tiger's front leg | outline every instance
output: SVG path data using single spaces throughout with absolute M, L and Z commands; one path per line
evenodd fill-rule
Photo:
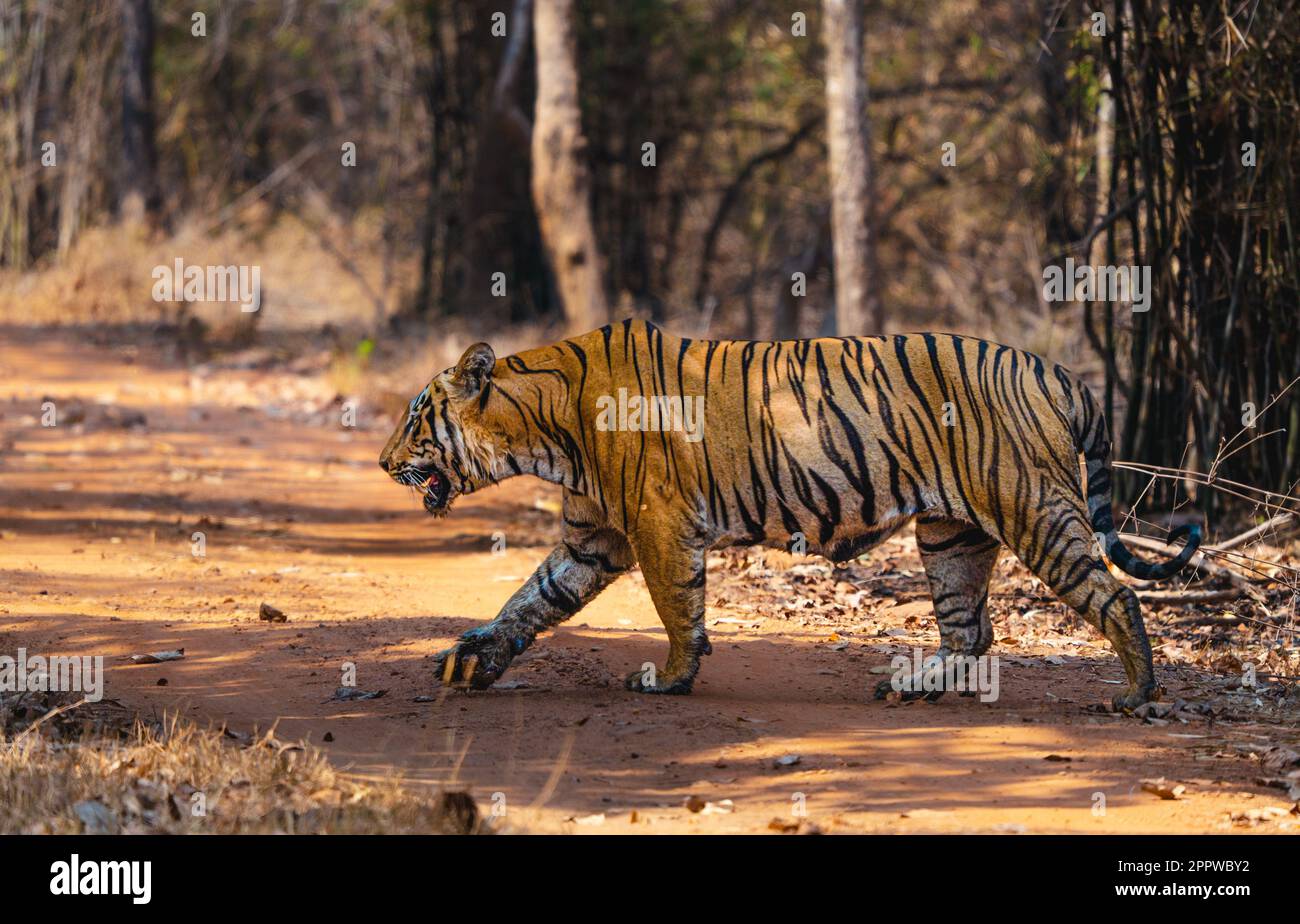
M 626 677 L 626 687 L 634 692 L 669 694 L 687 694 L 691 691 L 701 655 L 712 654 L 704 623 L 706 570 L 704 547 L 676 535 L 671 528 L 659 529 L 640 530 L 635 540 L 636 553 L 651 597 L 669 638 L 668 660 L 661 672 L 649 663 Z
M 492 621 L 463 633 L 455 645 L 434 657 L 434 668 L 439 682 L 485 689 L 500 678 L 512 661 L 530 646 L 540 632 L 568 619 L 633 564 L 632 550 L 625 536 L 608 526 L 601 508 L 582 496 L 564 492 L 562 541 L 511 597 Z

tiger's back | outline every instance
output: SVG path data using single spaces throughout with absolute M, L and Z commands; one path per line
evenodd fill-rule
M 621 495 L 680 504 L 698 514 L 716 541 L 746 544 L 805 536 L 810 547 L 837 561 L 853 557 L 860 543 L 927 510 L 997 527 L 999 536 L 1016 533 L 1026 491 L 1049 495 L 1052 503 L 1081 506 L 1077 435 L 1090 425 L 1075 416 L 1090 398 L 1084 386 L 1064 369 L 1025 352 L 947 333 L 769 342 L 687 340 L 666 334 L 650 323 L 631 321 L 578 338 L 579 398 L 585 420 L 599 421 L 602 399 L 620 393 L 701 402 L 704 436 L 694 441 L 686 429 L 582 428 L 593 460 L 589 483 L 576 486 L 602 500 L 625 530 L 634 530 L 641 505 L 610 504 Z

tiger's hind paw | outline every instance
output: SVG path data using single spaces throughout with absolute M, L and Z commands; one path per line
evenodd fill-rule
M 924 699 L 928 702 L 935 702 L 942 697 L 945 691 L 941 689 L 929 691 L 920 690 L 915 688 L 911 690 L 896 689 L 894 679 L 880 681 L 876 686 L 874 693 L 874 700 L 886 700 L 890 694 L 895 692 L 899 693 L 900 701 L 907 702 Z
M 1128 714 L 1149 702 L 1154 702 L 1160 699 L 1164 691 L 1158 684 L 1153 683 L 1147 687 L 1131 688 L 1123 693 L 1115 695 L 1112 699 L 1112 706 L 1114 711 Z

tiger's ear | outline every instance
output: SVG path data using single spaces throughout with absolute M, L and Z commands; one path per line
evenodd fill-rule
M 494 352 L 488 344 L 480 342 L 469 347 L 463 355 L 454 370 L 450 381 L 458 396 L 464 399 L 470 399 L 479 395 L 485 387 L 491 375 L 496 359 Z

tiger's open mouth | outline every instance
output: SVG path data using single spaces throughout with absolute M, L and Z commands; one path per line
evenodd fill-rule
M 430 515 L 441 515 L 446 512 L 450 493 L 450 481 L 435 470 L 412 467 L 406 469 L 394 476 L 395 481 L 420 491 L 424 508 Z
M 423 492 L 423 505 L 426 511 L 434 516 L 446 512 L 450 489 L 450 484 L 446 479 L 435 472 L 430 472 L 425 482 L 419 486 Z

